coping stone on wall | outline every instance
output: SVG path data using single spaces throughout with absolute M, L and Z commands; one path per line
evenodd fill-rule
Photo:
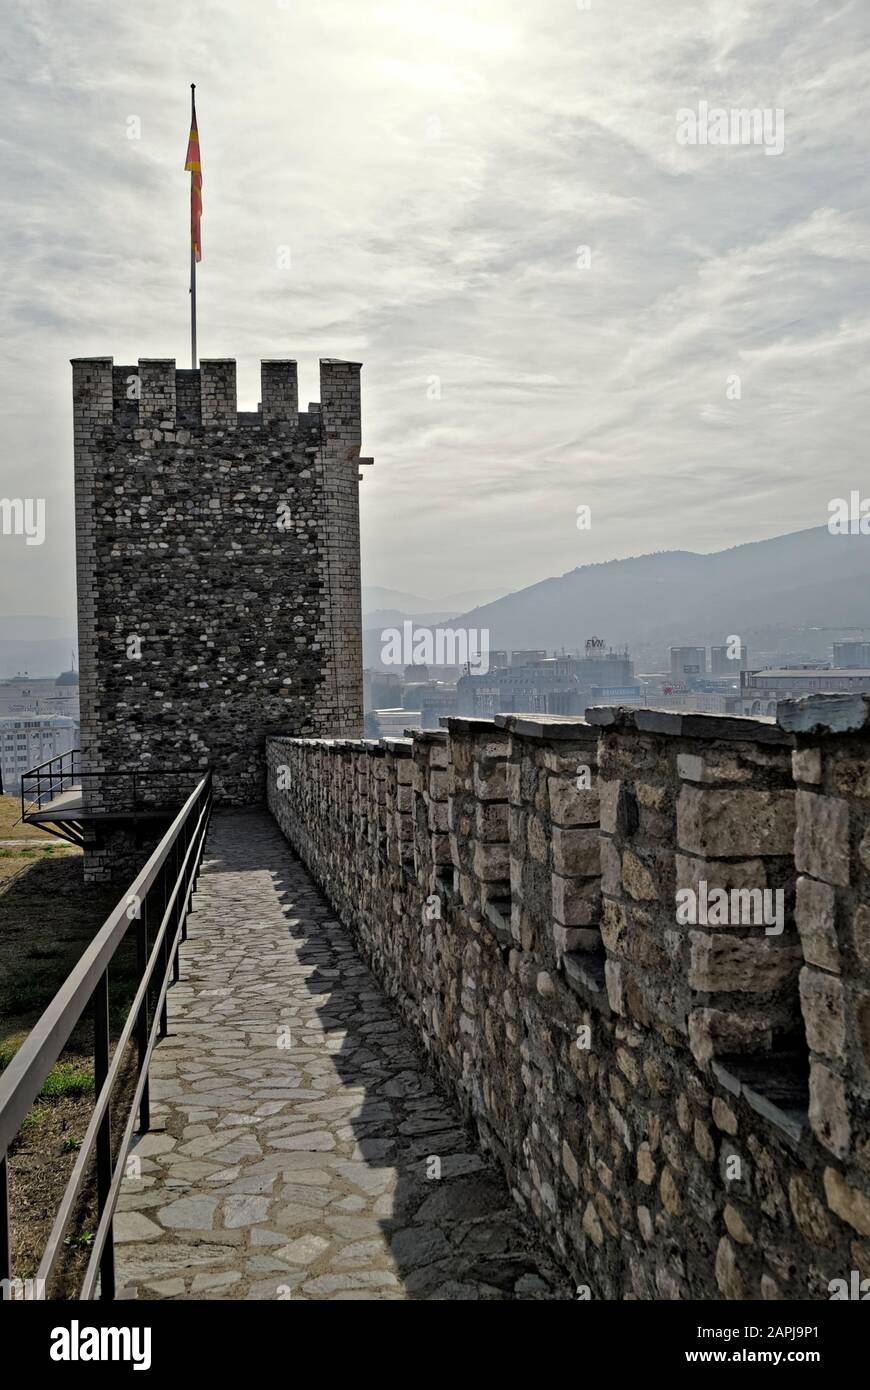
M 494 721 L 497 726 L 519 736 L 560 740 L 569 740 L 592 732 L 592 726 L 585 718 L 576 716 L 503 714 L 495 716 Z
M 870 695 L 857 693 L 838 693 L 814 694 L 778 703 L 777 709 L 777 722 L 781 728 L 792 733 L 818 733 L 845 734 L 857 732 L 870 728 Z
M 711 714 L 650 708 L 638 709 L 620 706 L 592 706 L 585 711 L 588 724 L 604 728 L 610 727 L 678 737 L 702 739 L 707 738 L 716 741 L 746 741 L 767 743 L 785 747 L 792 746 L 792 737 L 772 717 Z

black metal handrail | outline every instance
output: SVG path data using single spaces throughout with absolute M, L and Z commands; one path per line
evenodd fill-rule
M 81 749 L 73 749 L 52 758 L 21 775 L 21 820 L 34 811 L 42 812 L 44 799 L 49 802 L 65 791 L 88 783 L 107 784 L 113 780 L 130 779 L 130 794 L 126 801 L 113 794 L 111 800 L 111 810 L 120 812 L 129 811 L 135 812 L 148 803 L 139 798 L 140 784 L 159 778 L 199 777 L 202 769 L 124 769 L 113 771 L 83 771 L 80 765 Z M 36 798 L 25 805 L 28 792 Z M 69 765 L 63 765 L 68 758 Z M 34 784 L 32 789 L 26 784 Z
M 94 1006 L 95 1105 L 35 1278 L 36 1297 L 43 1298 L 63 1242 L 63 1233 L 75 1209 L 92 1157 L 96 1153 L 98 1224 L 79 1298 L 92 1299 L 99 1279 L 101 1299 L 115 1297 L 113 1216 L 138 1113 L 140 1134 L 150 1127 L 148 1071 L 153 1048 L 167 1032 L 167 994 L 170 982 L 179 979 L 179 945 L 186 937 L 186 922 L 197 879 L 213 803 L 212 774 L 208 771 L 185 803 L 149 859 L 0 1077 L 0 1297 L 11 1296 L 7 1152 L 48 1076 L 89 1004 Z M 137 929 L 137 952 L 140 983 L 110 1060 L 108 967 L 134 921 Z M 114 1162 L 112 1156 L 112 1092 L 122 1072 L 126 1050 L 135 1035 L 137 1046 L 137 1083 Z M 149 920 L 160 925 L 149 943 Z M 157 995 L 149 1022 L 149 994 Z
M 80 755 L 81 749 L 72 749 L 54 757 L 21 775 L 21 819 L 23 820 L 27 810 L 32 810 L 34 805 L 40 811 L 42 807 L 42 781 L 48 780 L 51 796 L 61 793 L 66 789 L 63 784 L 65 777 L 73 778 L 77 775 L 76 758 Z M 25 808 L 25 779 L 35 780 L 37 801 Z M 55 779 L 59 779 L 60 785 L 56 794 L 54 788 Z M 64 769 L 64 759 L 69 759 L 69 770 Z M 75 781 L 70 781 L 69 786 L 75 785 Z

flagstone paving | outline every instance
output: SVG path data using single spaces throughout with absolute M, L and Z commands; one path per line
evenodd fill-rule
M 454 1106 L 429 1077 L 418 1048 L 314 884 L 266 812 L 223 812 L 212 823 L 181 959 L 181 980 L 169 992 L 169 1036 L 156 1048 L 152 1068 L 152 1130 L 134 1145 L 132 1175 L 124 1179 L 115 1224 L 117 1283 L 127 1296 L 145 1299 L 558 1299 L 572 1296 L 561 1275 L 531 1234 L 502 1177 L 476 1147 Z

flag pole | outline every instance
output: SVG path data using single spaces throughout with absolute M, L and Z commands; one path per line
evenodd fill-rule
M 197 366 L 197 333 L 196 310 L 196 259 L 194 246 L 191 239 L 190 264 L 191 327 L 191 364 L 194 370 Z M 191 125 L 192 127 L 195 115 L 195 84 L 191 83 Z

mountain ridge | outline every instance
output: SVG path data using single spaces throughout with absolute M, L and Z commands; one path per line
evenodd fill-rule
M 686 550 L 665 550 L 578 566 L 560 576 L 551 576 L 487 604 L 469 609 L 450 620 L 457 625 L 489 628 L 491 647 L 581 648 L 585 638 L 598 633 L 617 646 L 668 645 L 683 643 L 722 643 L 734 633 L 747 640 L 750 633 L 776 627 L 793 634 L 815 624 L 834 627 L 838 618 L 846 627 L 861 618 L 870 621 L 870 538 L 834 536 L 823 526 L 703 553 Z

